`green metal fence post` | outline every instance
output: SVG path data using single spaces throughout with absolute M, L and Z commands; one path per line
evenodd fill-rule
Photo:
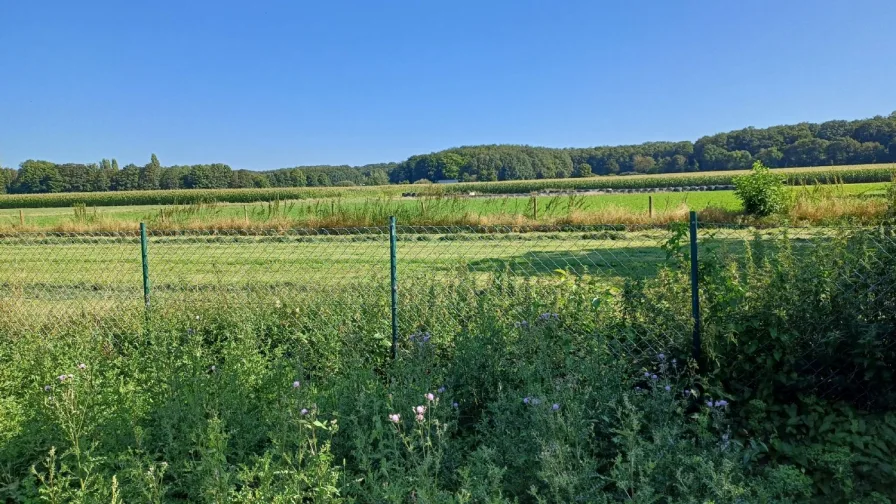
M 691 288 L 692 310 L 693 323 L 692 346 L 692 353 L 695 360 L 699 364 L 701 356 L 701 323 L 699 301 L 698 262 L 697 235 L 697 215 L 695 211 L 690 211 L 690 242 Z
M 389 222 L 390 248 L 390 263 L 391 269 L 390 273 L 391 289 L 391 312 L 392 334 L 392 358 L 397 359 L 398 327 L 398 295 L 397 272 L 397 247 L 396 218 L 390 215 Z
M 150 286 L 149 275 L 148 252 L 148 244 L 145 223 L 140 222 L 140 227 L 141 250 L 142 266 L 143 290 L 145 307 L 148 309 L 150 306 Z

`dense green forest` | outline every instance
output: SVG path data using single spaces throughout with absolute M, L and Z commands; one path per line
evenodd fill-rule
M 120 169 L 115 159 L 88 164 L 26 160 L 18 169 L 0 168 L 0 193 L 39 193 L 168 189 L 243 188 L 370 185 L 453 179 L 464 181 L 484 181 L 582 177 L 639 173 L 667 173 L 747 169 L 756 159 L 771 167 L 839 165 L 896 162 L 896 116 L 895 112 L 889 115 L 850 121 L 843 120 L 744 129 L 702 137 L 695 142 L 652 142 L 636 145 L 562 149 L 512 145 L 492 145 L 460 147 L 423 155 L 415 155 L 400 163 L 385 163 L 360 166 L 304 166 L 267 171 L 235 170 L 223 163 L 163 167 L 155 155 L 143 166 L 129 164 Z

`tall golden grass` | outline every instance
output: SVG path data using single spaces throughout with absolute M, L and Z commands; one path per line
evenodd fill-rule
M 526 226 L 549 225 L 662 225 L 686 220 L 689 210 L 685 203 L 675 207 L 657 209 L 652 216 L 646 212 L 620 206 L 609 206 L 596 209 L 584 209 L 569 197 L 558 197 L 539 211 L 538 218 L 529 210 L 522 214 L 498 201 L 488 209 L 477 212 L 471 211 L 456 197 L 420 199 L 419 207 L 395 206 L 392 199 L 372 199 L 361 205 L 343 205 L 337 200 L 321 200 L 294 207 L 295 203 L 275 201 L 250 211 L 247 207 L 243 216 L 221 215 L 215 202 L 164 207 L 148 220 L 150 228 L 161 231 L 180 230 L 215 230 L 366 227 L 382 227 L 390 215 L 397 215 L 401 224 L 423 226 Z M 769 219 L 803 225 L 818 225 L 844 223 L 867 224 L 882 222 L 896 207 L 896 189 L 890 189 L 891 197 L 849 195 L 840 184 L 826 186 L 809 186 L 793 193 L 786 213 Z M 0 232 L 51 232 L 74 233 L 97 232 L 135 232 L 135 224 L 91 209 L 74 208 L 72 219 L 48 226 L 13 222 L 0 223 Z M 750 223 L 752 219 L 735 210 L 711 207 L 700 210 L 700 219 L 705 222 L 724 223 Z

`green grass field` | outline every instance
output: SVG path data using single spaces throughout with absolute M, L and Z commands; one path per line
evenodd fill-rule
M 389 243 L 386 229 L 371 229 L 363 234 L 327 235 L 216 233 L 151 234 L 148 243 L 148 269 L 152 299 L 161 302 L 178 303 L 213 302 L 231 294 L 248 303 L 304 294 L 326 295 L 344 290 L 367 290 L 371 295 L 387 297 L 389 286 Z M 472 229 L 431 229 L 400 229 L 397 253 L 402 293 L 424 284 L 449 283 L 460 277 L 467 279 L 470 288 L 506 274 L 518 280 L 554 281 L 568 274 L 593 277 L 608 286 L 619 286 L 624 281 L 654 277 L 669 258 L 664 245 L 675 235 L 669 228 L 542 232 L 476 232 Z M 136 306 L 143 301 L 140 241 L 136 233 L 114 236 L 16 235 L 0 240 L 0 304 L 7 303 L 6 311 L 67 317 L 79 313 L 98 315 L 119 305 Z M 745 242 L 757 236 L 779 237 L 782 230 L 725 229 L 704 231 L 701 246 L 726 247 L 742 252 Z M 791 229 L 788 235 L 814 245 L 819 237 L 832 238 L 837 230 L 820 228 Z
M 271 304 L 277 300 L 317 299 L 337 306 L 343 298 L 363 291 L 366 296 L 388 302 L 390 250 L 386 229 L 370 230 L 365 234 L 329 235 L 214 234 L 198 233 L 157 234 L 149 236 L 148 265 L 152 305 L 165 311 L 194 306 Z M 557 283 L 560 271 L 597 278 L 607 286 L 618 286 L 624 280 L 653 277 L 667 258 L 661 246 L 670 236 L 669 230 L 505 233 L 482 234 L 456 229 L 429 229 L 427 233 L 402 228 L 397 247 L 401 301 L 410 308 L 418 302 L 416 292 L 435 286 L 445 287 L 463 279 L 457 286 L 472 295 L 476 288 L 506 274 L 516 282 Z M 143 303 L 142 267 L 139 237 L 134 233 L 115 236 L 78 236 L 18 235 L 0 240 L 0 309 L 7 314 L 0 318 L 0 328 L 8 324 L 19 328 L 45 322 L 58 327 L 85 316 L 104 319 L 113 324 L 132 323 L 132 316 Z M 329 310 L 325 302 L 314 309 Z
M 281 237 L 224 235 L 151 236 L 149 240 L 149 261 L 150 275 L 157 290 L 188 286 L 241 286 L 312 285 L 326 279 L 334 282 L 367 278 L 388 279 L 389 249 L 388 236 L 382 232 L 377 234 L 346 236 Z M 508 265 L 516 265 L 515 270 L 529 275 L 550 274 L 555 270 L 572 268 L 583 274 L 589 268 L 595 271 L 621 268 L 640 271 L 663 260 L 664 255 L 659 246 L 668 234 L 664 229 L 614 234 L 588 233 L 542 233 L 482 235 L 470 234 L 402 234 L 397 248 L 403 273 L 425 272 L 447 274 L 462 266 L 474 271 L 499 273 Z M 127 237 L 89 239 L 80 237 L 5 239 L 0 246 L 0 284 L 14 286 L 28 284 L 43 286 L 71 285 L 86 289 L 132 289 L 141 286 L 141 263 L 139 239 L 134 235 Z

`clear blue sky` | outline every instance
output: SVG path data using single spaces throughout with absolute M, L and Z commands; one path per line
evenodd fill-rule
M 553 146 L 587 146 L 687 139 L 739 127 L 866 117 L 896 111 L 896 0 L 642 1 L 338 1 L 25 1 L 1 0 L 0 27 L 0 165 L 15 166 L 29 157 L 61 162 L 95 162 L 106 156 L 144 165 L 154 151 L 165 165 L 223 161 L 235 168 L 268 169 L 305 164 L 357 164 L 388 161 L 459 145 L 507 143 Z

